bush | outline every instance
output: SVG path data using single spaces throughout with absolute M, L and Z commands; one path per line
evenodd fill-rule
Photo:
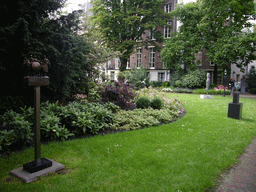
M 177 80 L 175 83 L 175 86 L 178 87 L 182 87 L 183 85 L 181 80 Z
M 251 94 L 256 94 L 256 88 L 251 88 L 250 91 Z
M 10 110 L 3 114 L 3 116 L 0 116 L 1 127 L 0 132 L 0 150 L 6 147 L 18 142 L 22 142 L 24 144 L 31 141 L 32 139 L 33 133 L 32 135 L 31 129 L 32 123 L 29 122 L 24 119 L 24 117 L 17 113 L 12 110 Z
M 224 89 L 216 89 L 218 90 L 213 89 L 209 89 L 208 92 L 208 94 L 213 95 L 222 95 L 224 93 Z M 206 90 L 204 89 L 197 89 L 192 92 L 195 94 L 207 94 Z M 225 93 L 226 95 L 230 95 L 231 94 L 230 90 L 227 90 L 226 88 Z
M 250 89 L 250 93 L 255 94 L 254 89 L 252 88 L 256 88 L 256 71 L 255 66 L 252 66 L 249 72 L 248 77 L 246 80 L 248 84 L 248 88 Z
M 150 83 L 153 88 L 157 87 L 161 87 L 162 86 L 162 82 L 156 81 L 151 81 L 151 83 Z
M 177 88 L 173 90 L 173 92 L 180 93 L 190 93 L 194 92 L 190 89 L 186 88 Z
M 123 83 L 125 82 L 119 81 L 121 82 L 116 82 L 113 84 L 106 85 L 99 88 L 99 93 L 101 96 L 103 102 L 108 103 L 106 102 L 111 102 L 117 105 L 123 109 L 129 108 L 129 107 L 137 95 L 132 88 L 126 84 Z
M 150 104 L 150 106 L 154 109 L 159 109 L 160 110 L 161 109 L 163 105 L 163 101 L 158 97 L 156 97 L 153 99 L 152 100 Z
M 146 85 L 144 86 L 149 87 L 149 83 L 150 77 L 148 76 L 147 78 L 147 74 L 148 70 L 146 68 L 142 67 L 141 66 L 138 70 L 138 68 L 135 67 L 129 71 L 126 72 L 126 74 L 127 82 L 132 84 L 138 89 L 142 87 L 142 85 Z
M 206 80 L 206 72 L 202 70 L 194 70 L 196 71 L 191 71 L 183 77 L 183 81 L 182 82 L 184 87 L 193 88 L 198 88 L 204 86 L 205 86 Z
M 172 120 L 176 118 L 177 114 L 167 109 L 156 110 L 148 109 L 136 109 L 132 111 L 120 111 L 115 115 L 114 119 L 114 123 L 108 125 L 110 129 L 132 130 L 139 129 L 147 127 L 154 126 L 158 125 L 162 123 L 168 123 L 172 121 Z
M 151 102 L 150 103 L 150 99 L 148 97 L 144 96 L 140 97 L 136 102 L 136 107 L 138 108 L 145 109 L 149 107 Z
M 162 83 L 162 86 L 166 88 L 170 86 L 170 82 L 166 81 Z

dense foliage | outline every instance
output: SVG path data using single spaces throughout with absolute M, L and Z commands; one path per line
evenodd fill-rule
M 176 87 L 181 88 L 179 87 L 193 88 L 197 88 L 204 87 L 206 83 L 206 72 L 203 70 L 192 70 L 194 71 L 189 71 L 186 73 L 185 74 L 183 73 L 178 72 L 178 71 L 174 73 L 175 75 L 175 77 L 173 77 L 170 84 Z M 178 77 L 179 77 L 179 79 L 175 78 Z
M 156 97 L 152 99 L 150 104 L 150 108 L 151 107 L 154 109 L 159 109 L 160 110 L 161 109 L 163 105 L 163 101 L 158 97 Z
M 120 81 L 109 84 L 106 84 L 100 85 L 99 89 L 99 93 L 101 97 L 103 102 L 112 102 L 118 105 L 119 106 L 123 109 L 129 109 L 132 104 L 133 104 L 134 100 L 137 95 L 134 91 L 132 87 L 124 83 L 124 81 Z
M 206 48 L 208 61 L 213 63 L 221 70 L 228 69 L 228 64 L 236 64 L 236 66 L 242 70 L 253 60 L 255 60 L 256 56 L 254 54 L 256 41 L 255 40 L 255 33 L 252 29 L 253 24 L 249 21 L 255 17 L 255 5 L 253 0 L 246 0 L 242 1 L 232 0 L 201 0 L 193 3 L 181 4 L 172 12 L 171 11 L 172 16 L 183 22 L 178 32 L 173 34 L 173 38 L 167 40 L 166 45 L 161 54 L 166 64 L 167 68 L 171 69 L 173 68 L 178 68 L 180 64 L 184 64 L 185 68 L 189 66 L 193 68 L 195 59 L 194 54 Z
M 150 100 L 147 96 L 143 96 L 139 98 L 136 102 L 136 106 L 137 108 L 146 109 L 150 106 Z
M 96 103 L 72 102 L 65 106 L 59 106 L 58 103 L 59 102 L 53 103 L 46 102 L 42 104 L 40 112 L 40 119 L 41 117 L 40 126 L 41 130 L 42 140 L 46 140 L 50 141 L 57 140 L 64 140 L 71 136 L 75 135 L 96 134 L 101 130 L 104 130 L 108 124 L 113 122 L 113 117 L 115 112 L 119 111 L 119 107 L 113 104 L 109 103 L 103 105 Z M 34 109 L 30 107 L 29 108 L 25 107 L 26 108 L 21 108 L 21 113 L 18 113 L 11 110 L 4 113 L 4 115 L 0 116 L 0 150 L 2 148 L 6 149 L 9 145 L 16 144 L 14 143 L 24 145 L 27 143 L 33 142 L 32 141 L 33 132 L 31 128 L 34 124 Z
M 92 19 L 93 20 L 94 30 L 100 31 L 105 40 L 105 43 L 115 51 L 120 51 L 120 57 L 121 65 L 119 69 L 122 71 L 126 70 L 127 61 L 134 50 L 134 46 L 140 46 L 150 44 L 157 46 L 157 42 L 162 42 L 163 37 L 160 31 L 154 29 L 160 26 L 164 26 L 168 17 L 160 8 L 163 2 L 162 0 L 125 0 L 121 1 L 111 0 L 92 0 L 93 6 L 92 10 L 93 14 Z M 152 30 L 156 39 L 154 41 L 149 37 L 143 40 L 141 38 L 144 33 L 145 35 L 145 30 Z
M 151 88 L 145 88 L 137 93 L 135 93 L 148 98 L 148 106 L 152 105 L 152 108 L 144 109 L 124 110 L 120 110 L 120 107 L 110 102 L 102 104 L 94 102 L 84 102 L 84 98 L 80 97 L 80 101 L 73 101 L 64 106 L 59 105 L 59 103 L 42 102 L 40 113 L 41 119 L 40 123 L 41 133 L 41 137 L 43 141 L 63 140 L 73 137 L 96 134 L 106 131 L 119 130 L 130 130 L 152 126 L 170 122 L 176 119 L 181 114 L 185 112 L 181 102 L 174 98 L 165 97 L 163 93 L 153 89 Z M 21 147 L 27 144 L 32 144 L 33 140 L 33 133 L 32 128 L 34 124 L 34 109 L 30 107 L 23 107 L 17 112 L 10 110 L 0 116 L 0 150 L 9 150 L 18 146 Z M 154 108 L 158 110 L 153 110 Z
M 130 70 L 125 72 L 126 80 L 127 78 L 127 83 L 131 83 L 132 84 L 138 89 L 142 87 L 144 84 L 147 87 L 151 86 L 150 85 L 150 78 L 151 77 L 147 76 L 147 71 L 149 71 L 145 68 L 143 67 L 137 68 L 135 67 Z
M 208 92 L 209 95 L 223 95 L 224 93 L 224 89 L 209 89 Z M 207 94 L 207 93 L 206 89 L 197 89 L 192 92 L 195 94 Z M 225 89 L 225 94 L 227 95 L 231 95 L 231 91 L 227 89 Z
M 60 10 L 65 4 L 66 0 L 31 0 L 27 1 L 23 0 L 12 1 L 3 0 L 0 7 L 1 16 L 0 33 L 0 42 L 1 46 L 0 51 L 1 56 L 0 63 L 0 77 L 2 94 L 10 96 L 18 95 L 21 97 L 31 95 L 32 99 L 28 99 L 33 105 L 33 88 L 28 86 L 22 79 L 26 74 L 23 68 L 23 61 L 32 55 L 41 60 L 45 54 L 52 64 L 49 70 L 50 83 L 48 87 L 43 87 L 42 90 L 43 99 L 48 100 L 56 101 L 57 99 L 62 100 L 72 96 L 73 93 L 83 91 L 88 92 L 88 88 L 87 83 L 92 81 L 95 76 L 98 72 L 95 67 L 98 61 L 94 58 L 104 58 L 102 54 L 102 48 L 98 49 L 98 56 L 94 55 L 95 45 L 84 35 L 80 35 L 81 21 L 83 15 L 82 11 L 77 11 L 67 14 L 62 13 Z M 86 89 L 83 90 L 81 84 Z
M 256 71 L 255 66 L 252 66 L 249 72 L 247 80 L 249 91 L 250 89 L 250 93 L 255 94 L 256 92 Z

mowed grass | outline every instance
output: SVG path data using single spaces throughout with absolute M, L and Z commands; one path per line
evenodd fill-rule
M 182 94 L 167 94 L 171 97 L 176 97 L 185 102 L 185 106 L 187 113 L 183 118 L 173 123 L 141 130 L 110 134 L 103 136 L 99 135 L 95 137 L 62 142 L 55 142 L 42 146 L 42 156 L 56 161 L 65 165 L 65 170 L 59 173 L 53 173 L 48 176 L 39 178 L 37 181 L 27 184 L 16 178 L 10 176 L 9 171 L 20 167 L 25 163 L 33 160 L 34 156 L 34 149 L 31 148 L 19 153 L 13 153 L 10 158 L 0 157 L 0 191 L 102 191 L 181 191 L 205 191 L 210 189 L 217 185 L 217 179 L 221 173 L 234 165 L 246 147 L 256 135 L 256 100 L 239 98 L 243 105 L 243 119 L 239 120 L 227 118 L 228 106 L 229 102 L 232 102 L 232 97 L 228 97 L 216 96 L 212 99 L 200 99 L 200 95 Z

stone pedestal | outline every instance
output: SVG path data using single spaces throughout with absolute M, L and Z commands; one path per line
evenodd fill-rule
M 212 95 L 200 95 L 200 98 L 203 99 L 212 99 L 213 98 Z
M 236 119 L 241 119 L 242 117 L 242 109 L 243 103 L 229 103 L 228 113 L 228 117 Z
M 237 92 L 236 91 L 233 95 L 233 103 L 229 103 L 228 113 L 228 117 L 236 119 L 241 119 L 242 117 L 242 108 L 243 104 L 241 103 L 239 103 L 239 93 Z
M 59 163 L 52 160 L 48 160 L 52 162 L 52 166 L 41 170 L 33 173 L 30 173 L 24 170 L 23 167 L 21 167 L 17 169 L 11 171 L 10 173 L 15 176 L 19 178 L 26 183 L 29 183 L 33 181 L 37 180 L 38 176 L 39 177 L 45 176 L 51 173 L 59 171 L 65 168 L 65 165 Z

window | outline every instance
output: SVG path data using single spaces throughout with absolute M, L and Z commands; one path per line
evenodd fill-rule
M 127 62 L 127 69 L 131 68 L 130 67 L 130 59 L 128 59 Z
M 166 38 L 170 38 L 171 30 L 172 25 L 171 27 L 171 21 L 167 21 L 167 25 L 165 25 L 164 30 L 164 37 Z
M 137 49 L 137 67 L 140 67 L 141 66 L 142 58 L 142 53 L 141 49 Z
M 111 80 L 114 80 L 115 72 L 113 71 L 112 70 L 110 76 Z
M 198 65 L 198 66 L 202 66 L 202 52 L 197 52 L 199 53 L 195 53 L 195 63 L 199 64 Z
M 164 5 L 164 10 L 166 13 L 170 13 L 171 11 L 171 3 L 167 4 Z
M 154 28 L 150 30 L 149 33 L 149 37 L 151 40 L 155 40 L 155 36 L 154 36 L 156 28 Z
M 161 72 L 159 73 L 158 74 L 158 80 L 159 82 L 163 82 L 165 77 L 165 73 Z
M 155 68 L 155 48 L 150 48 L 149 51 L 149 55 L 150 53 L 149 58 L 149 67 L 151 68 Z
M 108 61 L 108 68 L 111 68 L 112 67 L 111 62 L 112 61 Z
M 120 64 L 120 60 L 121 59 L 117 58 L 115 60 L 115 68 L 118 69 Z

